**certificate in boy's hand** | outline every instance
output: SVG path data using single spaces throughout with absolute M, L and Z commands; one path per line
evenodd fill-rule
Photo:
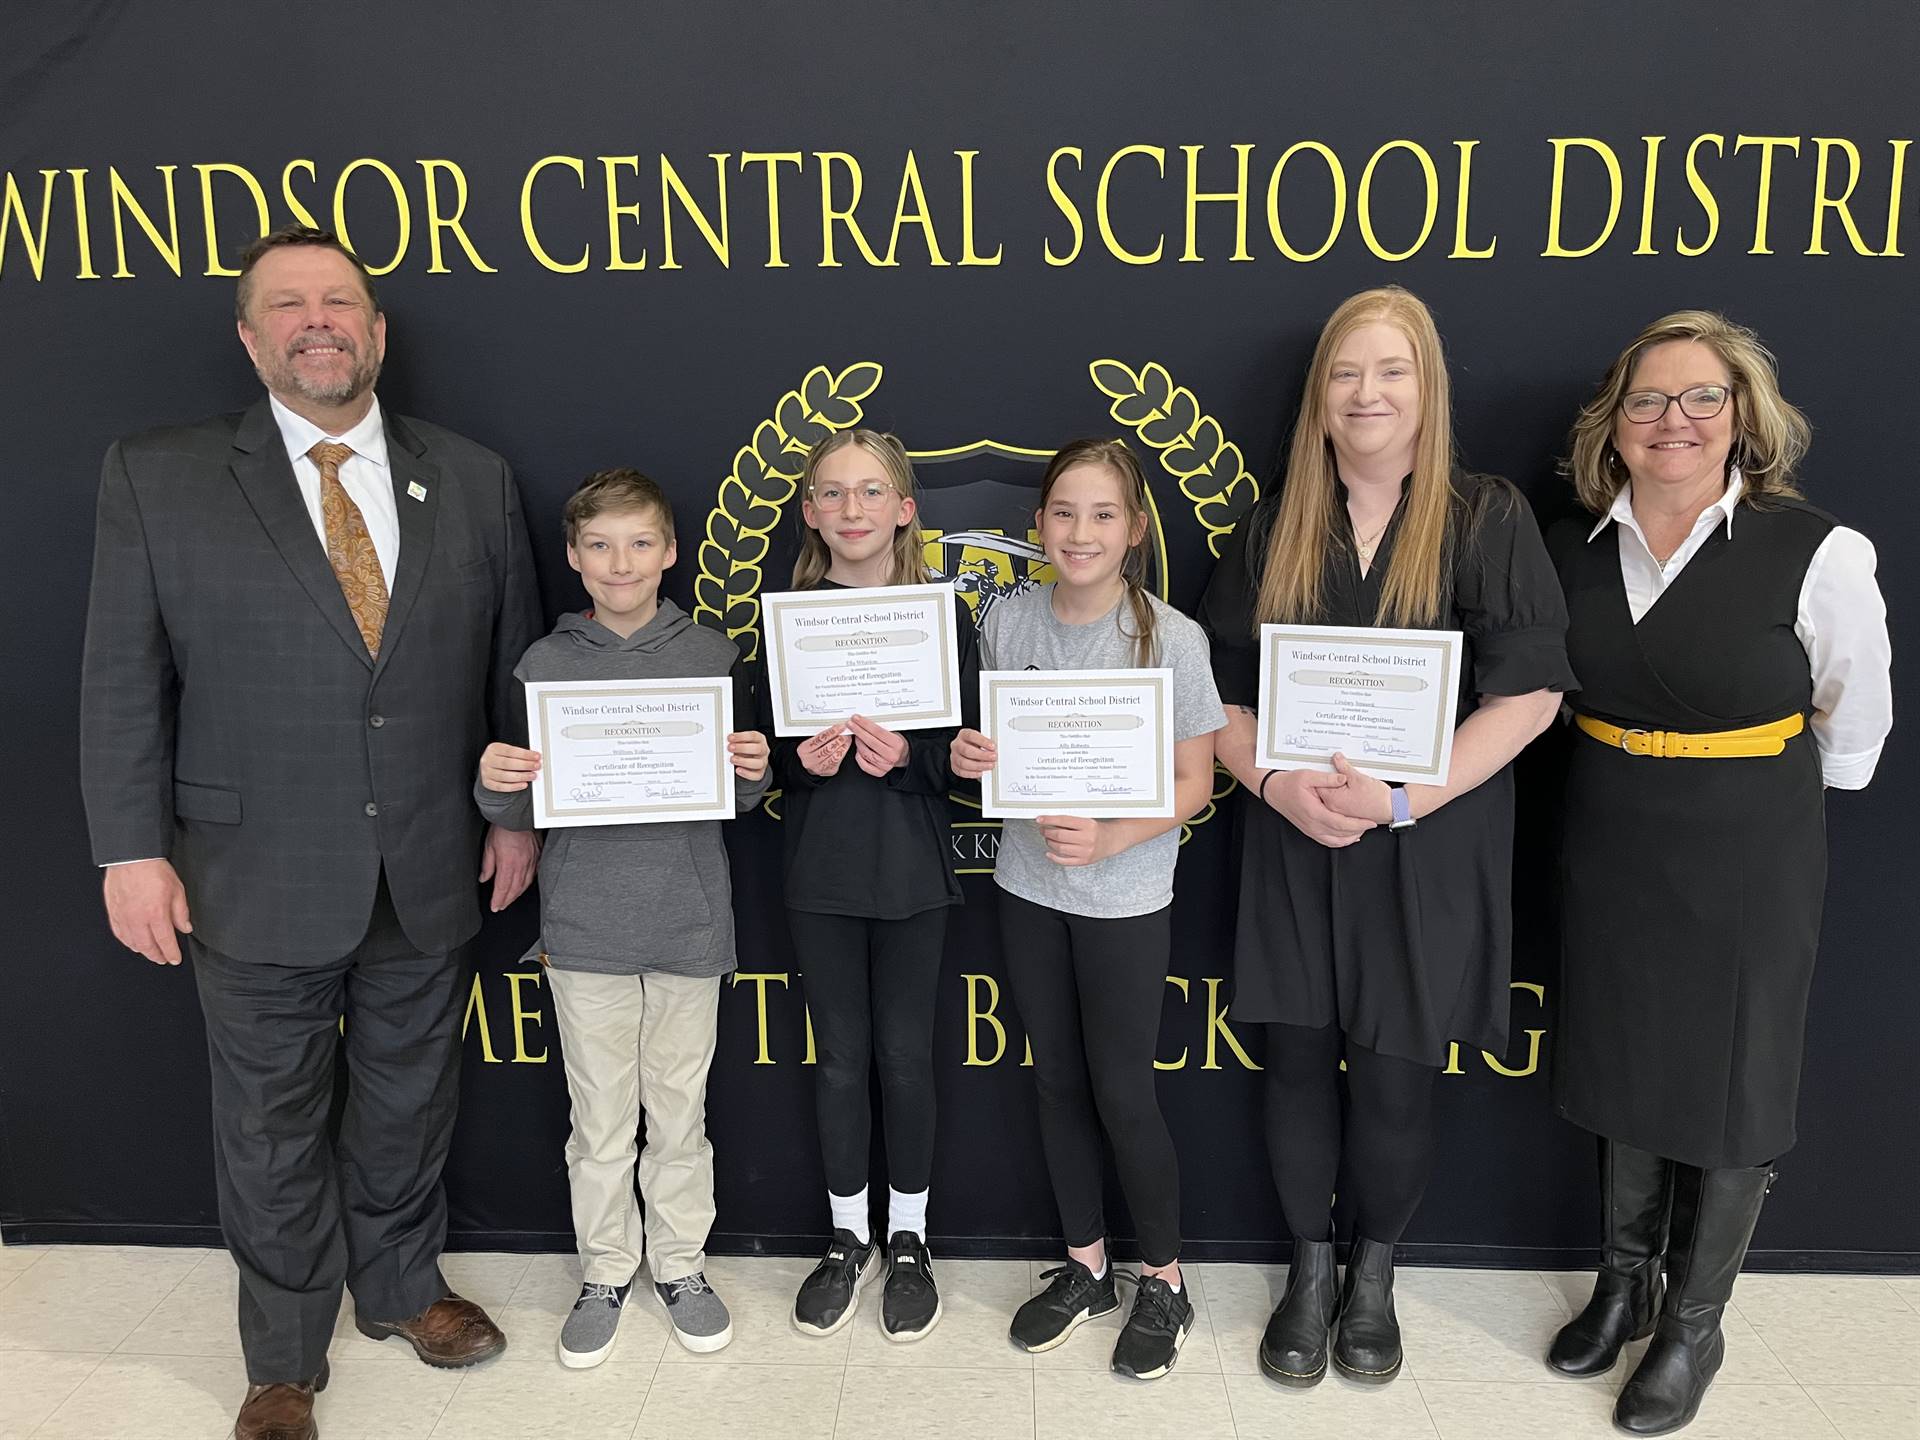
M 530 746 L 542 754 L 540 771 L 532 786 L 537 828 L 735 818 L 735 775 L 726 746 L 732 726 L 733 683 L 727 676 L 695 679 L 545 682 L 526 685 Z

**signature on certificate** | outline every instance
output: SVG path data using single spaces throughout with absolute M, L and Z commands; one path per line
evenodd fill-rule
M 1361 752 L 1365 755 L 1393 758 L 1405 758 L 1416 753 L 1412 747 L 1396 743 L 1363 739 Z
M 569 799 L 578 804 L 587 804 L 598 803 L 604 800 L 604 791 L 600 785 L 591 783 L 581 783 L 572 787 L 569 793 Z

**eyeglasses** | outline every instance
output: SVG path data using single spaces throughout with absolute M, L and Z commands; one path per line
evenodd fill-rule
M 1651 390 L 1629 392 L 1622 399 L 1618 409 L 1628 421 L 1638 424 L 1652 424 L 1662 419 L 1671 405 L 1677 402 L 1686 417 L 1696 420 L 1710 420 L 1722 412 L 1730 396 L 1730 387 L 1714 384 L 1706 384 L 1691 387 L 1677 395 Z
M 877 508 L 899 493 L 893 486 L 877 482 L 870 482 L 863 485 L 848 487 L 834 485 L 816 486 L 811 493 L 812 502 L 821 510 L 832 512 L 845 508 L 850 497 L 858 497 L 864 510 Z

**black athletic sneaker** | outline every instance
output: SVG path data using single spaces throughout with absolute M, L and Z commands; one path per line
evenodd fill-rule
M 1010 1339 L 1016 1347 L 1034 1354 L 1048 1351 L 1063 1343 L 1079 1325 L 1088 1320 L 1112 1313 L 1119 1305 L 1112 1264 L 1109 1258 L 1106 1274 L 1097 1279 L 1085 1265 L 1069 1257 L 1064 1265 L 1044 1270 L 1041 1278 L 1052 1281 L 1046 1289 L 1020 1306 L 1010 1326 Z
M 851 1319 L 857 1307 L 860 1290 L 879 1272 L 880 1248 L 871 1242 L 862 1243 L 848 1230 L 837 1228 L 824 1258 L 804 1280 L 797 1294 L 793 1312 L 793 1326 L 804 1333 L 823 1336 L 833 1334 Z
M 891 1237 L 888 1248 L 887 1277 L 883 1291 L 881 1321 L 883 1334 L 891 1341 L 906 1343 L 921 1339 L 936 1325 L 943 1311 L 931 1267 L 927 1245 L 912 1231 L 899 1231 Z
M 1185 1286 L 1178 1292 L 1158 1276 L 1142 1275 L 1139 1280 L 1134 1307 L 1119 1337 L 1112 1356 L 1111 1368 L 1117 1373 L 1143 1380 L 1157 1379 L 1172 1369 L 1192 1327 L 1194 1312 Z

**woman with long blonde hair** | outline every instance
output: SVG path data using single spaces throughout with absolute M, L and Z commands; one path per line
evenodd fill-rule
M 1353 1379 L 1382 1384 L 1397 1374 L 1403 1353 L 1392 1298 L 1392 1249 L 1418 1206 L 1432 1162 L 1432 1086 L 1454 1040 L 1502 1055 L 1507 1042 L 1514 756 L 1549 723 L 1573 678 L 1564 652 L 1564 605 L 1533 516 L 1508 482 L 1459 470 L 1454 458 L 1447 370 L 1431 312 L 1409 292 L 1390 286 L 1353 295 L 1326 322 L 1310 366 L 1280 488 L 1243 520 L 1201 603 L 1228 722 L 1216 749 L 1245 792 L 1234 1018 L 1266 1023 L 1267 1149 L 1294 1246 L 1288 1286 L 1260 1345 L 1262 1370 L 1283 1385 L 1315 1385 L 1331 1360 Z M 1389 787 L 1333 756 L 1333 771 L 1265 771 L 1255 764 L 1259 626 L 1277 622 L 1464 631 L 1466 648 L 1448 783 Z M 1354 1232 L 1344 1287 L 1336 1285 L 1331 1209 L 1336 1180 L 1354 1205 Z M 1343 1130 L 1338 1070 L 1344 1059 L 1349 1108 Z
M 1592 1300 L 1554 1339 L 1547 1360 L 1557 1372 L 1585 1376 L 1611 1370 L 1630 1338 L 1654 1339 L 1616 1400 L 1615 1423 L 1632 1434 L 1663 1434 L 1691 1421 L 1725 1353 L 1720 1323 L 1778 1160 L 1793 1145 L 1804 1032 L 1826 884 L 1825 789 L 1866 786 L 1891 723 L 1890 646 L 1871 542 L 1800 499 L 1796 472 L 1811 435 L 1807 420 L 1781 396 L 1772 358 L 1751 332 L 1712 312 L 1683 310 L 1652 323 L 1621 352 L 1575 423 L 1566 471 L 1590 516 L 1555 526 L 1549 544 L 1568 596 L 1570 652 L 1579 676 L 1561 855 L 1563 964 L 1554 1070 L 1555 1108 L 1598 1138 L 1604 1243 Z

